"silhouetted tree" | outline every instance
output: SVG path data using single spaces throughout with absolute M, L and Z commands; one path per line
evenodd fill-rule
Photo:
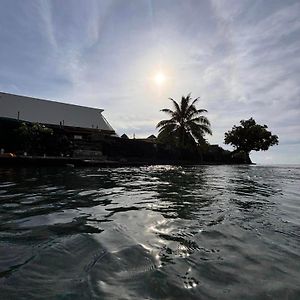
M 252 150 L 257 151 L 263 150 L 264 151 L 268 150 L 270 146 L 277 145 L 278 143 L 278 136 L 271 133 L 268 129 L 267 125 L 261 125 L 257 124 L 253 117 L 248 120 L 241 120 L 240 122 L 241 126 L 233 126 L 232 130 L 225 133 L 225 144 L 230 144 L 234 147 L 236 152 L 244 151 L 248 155 Z
M 159 128 L 159 134 L 158 139 L 163 140 L 167 142 L 172 143 L 181 148 L 187 148 L 194 145 L 205 143 L 204 134 L 212 134 L 209 120 L 201 114 L 208 111 L 204 109 L 197 109 L 196 104 L 199 99 L 198 97 L 192 101 L 190 93 L 186 97 L 182 96 L 180 103 L 177 103 L 174 99 L 170 98 L 174 110 L 168 109 L 166 108 L 161 110 L 162 112 L 167 113 L 170 117 L 170 119 L 163 120 L 158 123 L 156 127 Z

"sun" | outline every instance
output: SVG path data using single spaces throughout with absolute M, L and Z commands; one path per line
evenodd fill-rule
M 166 77 L 164 73 L 160 71 L 159 72 L 158 71 L 154 77 L 154 80 L 157 85 L 161 85 L 166 81 Z

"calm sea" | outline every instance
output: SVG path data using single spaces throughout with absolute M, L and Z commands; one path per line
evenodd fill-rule
M 103 169 L 49 168 L 0 169 L 0 299 L 195 299 L 300 299 L 300 167 L 294 166 L 202 166 L 188 167 L 158 166 L 134 168 Z

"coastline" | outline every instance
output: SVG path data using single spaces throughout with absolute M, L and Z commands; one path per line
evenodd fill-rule
M 0 157 L 0 166 L 17 167 L 29 167 L 33 166 L 37 167 L 50 166 L 80 167 L 105 167 L 109 168 L 114 167 L 114 168 L 123 167 L 134 167 L 156 165 L 175 165 L 179 166 L 196 165 L 241 165 L 239 164 L 248 165 L 255 165 L 255 163 L 242 163 L 208 162 L 172 160 L 132 160 L 128 161 L 106 160 L 87 159 L 67 157 L 57 157 L 51 156 L 47 157 L 39 156 L 16 156 L 12 157 Z

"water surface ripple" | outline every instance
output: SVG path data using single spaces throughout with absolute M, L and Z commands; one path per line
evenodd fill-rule
M 300 166 L 197 166 L 193 167 L 151 166 L 136 168 L 101 169 L 52 168 L 0 169 L 0 299 L 300 299 Z

